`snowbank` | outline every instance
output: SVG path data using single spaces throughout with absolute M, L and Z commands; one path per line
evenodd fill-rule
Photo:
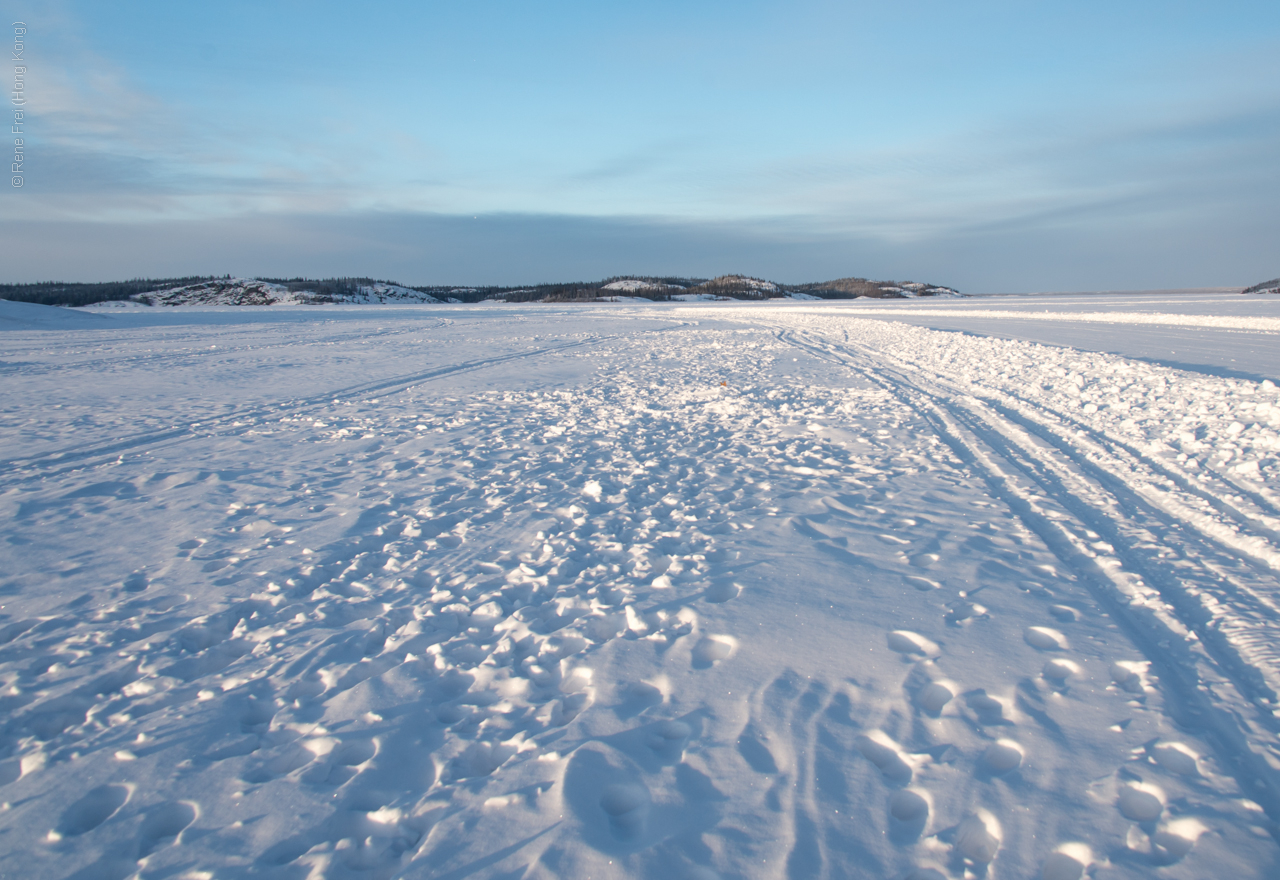
M 1127 324 L 1139 325 L 1193 327 L 1280 332 L 1280 318 L 1257 316 L 1190 315 L 1185 314 L 1122 312 L 1048 311 L 977 309 L 965 309 L 961 311 L 912 307 L 908 313 L 898 309 L 859 306 L 854 313 L 859 315 L 898 316 L 905 314 L 930 317 L 1008 319 L 1078 323 Z
M 0 299 L 0 330 L 26 330 L 81 329 L 104 328 L 111 326 L 109 319 L 98 315 L 89 314 L 65 308 L 28 303 L 14 302 Z

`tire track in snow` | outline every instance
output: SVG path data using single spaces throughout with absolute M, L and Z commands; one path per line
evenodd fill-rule
M 1280 672 L 1269 667 L 1270 658 L 1259 658 L 1255 650 L 1266 634 L 1241 640 L 1239 633 L 1222 632 L 1180 587 L 1181 579 L 1176 571 L 1160 570 L 1131 545 L 1136 515 L 1151 516 L 1154 511 L 1125 508 L 1142 496 L 1120 491 L 1120 498 L 1085 477 L 1078 458 L 1051 463 L 1027 433 L 971 397 L 957 396 L 906 374 L 901 365 L 879 352 L 800 335 L 789 328 L 780 331 L 780 338 L 829 361 L 855 371 L 904 400 L 926 419 L 962 460 L 979 470 L 987 483 L 1085 584 L 1163 673 L 1162 680 L 1176 683 L 1178 699 L 1170 707 L 1185 712 L 1181 722 L 1213 729 L 1242 786 L 1253 793 L 1273 817 L 1280 811 L 1280 751 L 1272 708 L 1259 690 L 1260 683 L 1280 680 Z M 1120 547 L 1100 555 L 1089 543 L 1100 538 L 1099 527 Z M 1202 544 L 1211 539 L 1185 529 L 1179 539 Z M 1198 560 L 1191 563 L 1215 580 L 1218 575 Z M 1144 581 L 1151 580 L 1170 594 L 1158 593 Z
M 1024 393 L 977 383 L 963 383 L 920 364 L 906 364 L 895 358 L 900 370 L 928 371 L 930 380 L 954 393 L 973 396 L 1069 456 L 1082 468 L 1108 472 L 1169 514 L 1231 552 L 1246 555 L 1268 569 L 1280 572 L 1280 553 L 1275 546 L 1280 539 L 1280 522 L 1275 505 L 1262 493 L 1218 473 L 1210 473 L 1208 483 L 1145 452 L 1135 444 L 1076 418 L 1070 413 L 1038 403 Z M 1230 493 L 1241 493 L 1252 501 L 1257 510 L 1249 511 Z M 1175 498 L 1175 492 L 1164 489 L 1170 484 L 1192 498 Z M 1261 600 L 1274 610 L 1280 609 L 1270 598 Z
M 161 335 L 154 339 L 153 345 L 168 345 L 200 342 L 200 347 L 160 354 L 152 351 L 53 364 L 47 363 L 24 363 L 20 373 L 25 376 L 57 373 L 72 370 L 99 370 L 112 367 L 146 364 L 149 370 L 161 365 L 178 365 L 209 357 L 222 357 L 250 352 L 271 351 L 294 348 L 306 348 L 315 345 L 315 339 L 308 337 L 230 346 L 222 344 L 212 349 L 205 345 L 211 338 L 208 333 L 193 333 L 189 332 Z M 435 323 L 391 331 L 387 328 L 380 328 L 379 338 L 389 335 L 404 335 L 434 330 L 453 325 L 453 321 L 437 318 Z M 347 342 L 368 340 L 373 334 L 368 331 L 353 331 L 346 333 L 323 336 L 323 345 L 340 345 Z M 297 325 L 274 325 L 279 330 L 298 330 Z M 91 350 L 102 350 L 100 344 Z M 208 325 L 196 325 L 204 329 Z
M 1275 704 L 1280 688 L 1280 605 L 1273 596 L 1280 595 L 1280 585 L 1273 573 L 1280 556 L 1264 536 L 1248 534 L 1248 519 L 1223 524 L 1192 508 L 1194 502 L 1155 489 L 1156 478 L 1138 462 L 1126 461 L 1126 450 L 1109 448 L 1106 437 L 1093 430 L 1078 429 L 1073 440 L 1061 430 L 1055 431 L 1053 412 L 1028 412 L 1002 405 L 999 390 L 962 385 L 934 373 L 928 379 L 964 399 L 974 394 L 968 407 L 1015 447 L 1029 453 L 1030 466 L 1045 469 L 1046 476 L 1057 484 L 1067 498 L 1097 497 L 1091 509 L 1118 511 L 1107 518 L 1091 520 L 1094 526 L 1123 548 L 1118 555 L 1130 568 L 1144 573 L 1166 597 L 1172 596 L 1183 620 L 1211 645 L 1226 639 L 1229 662 L 1253 685 L 1254 696 Z M 1150 548 L 1168 534 L 1175 534 L 1184 558 L 1171 564 L 1163 548 L 1153 556 Z M 1203 576 L 1189 580 L 1178 568 L 1198 567 Z M 895 360 L 901 372 L 914 369 Z M 1200 581 L 1192 587 L 1183 585 L 1186 580 Z M 996 401 L 975 399 L 979 393 Z
M 1202 510 L 1170 510 L 1171 514 L 1190 521 L 1194 519 L 1198 529 L 1221 542 L 1229 542 L 1230 549 L 1249 555 L 1274 570 L 1280 570 L 1280 555 L 1274 548 L 1280 541 L 1280 512 L 1269 498 L 1220 474 L 1212 474 L 1216 486 L 1143 452 L 1136 445 L 1097 429 L 1065 413 L 1049 409 L 1015 392 L 981 388 L 987 402 L 1028 427 L 1033 427 L 1045 439 L 1064 448 L 1070 448 L 1067 431 L 1086 447 L 1085 454 L 1105 455 L 1114 460 L 1110 469 L 1147 470 L 1143 477 L 1149 497 L 1158 505 L 1164 502 L 1157 487 L 1162 481 L 1199 500 Z M 1252 530 L 1265 540 L 1246 543 L 1223 533 L 1221 525 Z M 1249 512 L 1228 493 L 1238 493 L 1248 498 L 1258 510 Z M 1204 522 L 1209 509 L 1230 521 L 1225 524 Z
M 1133 525 L 1126 527 L 1115 516 L 1092 523 L 1126 548 L 1118 554 L 1126 564 L 1160 585 L 1162 594 L 1175 596 L 1184 620 L 1198 623 L 1197 633 L 1211 642 L 1226 633 L 1246 677 L 1262 676 L 1263 699 L 1274 704 L 1280 691 L 1280 605 L 1273 596 L 1280 595 L 1280 585 L 1273 573 L 1280 557 L 1265 537 L 1248 533 L 1248 518 L 1223 524 L 1192 508 L 1193 502 L 1155 488 L 1156 478 L 1122 448 L 1114 449 L 1100 433 L 1078 428 L 1073 442 L 1062 429 L 1055 430 L 1053 412 L 1028 412 L 1000 404 L 1000 392 L 985 388 L 963 387 L 936 372 L 928 379 L 962 399 L 975 395 L 967 409 L 979 415 L 1011 444 L 1029 454 L 1029 465 L 1046 469 L 1046 475 L 1069 497 L 1100 496 L 1093 508 L 1116 510 Z M 1193 590 L 1182 586 L 1183 576 L 1161 551 L 1153 558 L 1149 548 L 1167 534 L 1177 534 L 1177 545 L 1205 575 Z M 1206 621 L 1221 632 L 1204 632 Z M 915 367 L 896 362 L 903 373 Z M 991 398 L 978 403 L 977 392 Z M 1242 570 L 1241 560 L 1254 570 Z
M 235 424 L 247 419 L 279 418 L 299 414 L 330 403 L 336 398 L 366 397 L 373 394 L 395 393 L 427 380 L 493 367 L 515 360 L 562 352 L 588 345 L 597 345 L 612 337 L 602 337 L 555 345 L 493 358 L 485 358 L 350 386 L 279 405 L 265 405 L 174 427 L 105 443 L 70 447 L 28 458 L 13 458 L 0 462 L 0 474 L 12 483 L 46 479 L 99 463 L 93 460 L 116 455 L 142 447 L 201 436 L 221 428 L 242 427 Z M 245 425 L 246 430 L 255 426 Z

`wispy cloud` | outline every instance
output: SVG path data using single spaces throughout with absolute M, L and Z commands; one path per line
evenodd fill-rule
M 408 230 L 430 230 L 472 256 L 498 253 L 474 235 L 482 228 L 510 245 L 501 259 L 542 265 L 522 240 L 557 255 L 624 239 L 672 259 L 684 253 L 681 236 L 719 254 L 771 254 L 777 268 L 857 254 L 889 274 L 904 275 L 891 255 L 912 253 L 920 266 L 962 252 L 1000 252 L 990 241 L 1037 248 L 1049 266 L 1058 254 L 1128 235 L 1138 250 L 1194 234 L 1213 250 L 1224 221 L 1256 225 L 1271 217 L 1280 195 L 1280 80 L 1252 75 L 1232 60 L 1243 38 L 1231 28 L 1183 56 L 1110 32 L 1089 45 L 1113 54 L 1094 64 L 1088 56 L 1089 28 L 1073 24 L 1065 62 L 1039 44 L 961 64 L 943 51 L 963 39 L 966 16 L 936 5 L 948 24 L 925 27 L 885 7 L 867 19 L 804 3 L 799 30 L 783 7 L 759 4 L 725 31 L 707 9 L 686 15 L 691 27 L 712 29 L 667 40 L 660 25 L 678 13 L 662 8 L 644 18 L 599 8 L 573 20 L 573 34 L 548 29 L 532 43 L 530 13 L 496 22 L 464 7 L 403 14 L 432 32 L 429 54 L 388 19 L 379 52 L 347 58 L 342 18 L 328 10 L 301 19 L 296 8 L 266 4 L 249 35 L 204 8 L 141 5 L 108 17 L 78 0 L 42 5 L 40 62 L 32 65 L 33 108 L 27 188 L 0 203 L 0 217 L 41 223 L 54 240 L 117 224 L 121 234 L 171 223 L 210 247 L 237 239 L 233 229 L 275 226 L 288 253 L 312 253 L 299 237 L 309 230 L 337 254 L 330 230 L 342 228 L 374 252 L 402 254 L 416 277 L 435 277 Z M 972 36 L 987 51 L 1020 34 L 986 6 Z M 622 41 L 630 54 L 612 64 L 602 42 L 620 24 L 640 29 Z M 848 35 L 813 31 L 824 24 L 854 30 L 869 49 L 847 55 L 832 52 Z M 122 47 L 129 17 L 155 51 Z M 1167 24 L 1157 37 L 1179 46 L 1196 42 Z M 1131 15 L 1113 21 L 1152 40 L 1150 29 Z M 1083 13 L 1112 23 L 1112 11 L 1088 4 Z M 375 228 L 396 245 L 389 252 L 370 236 Z

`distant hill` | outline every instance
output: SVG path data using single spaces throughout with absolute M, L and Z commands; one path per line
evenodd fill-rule
M 438 303 L 447 301 L 422 292 L 391 283 L 365 279 L 335 279 L 319 282 L 224 278 L 139 294 L 132 297 L 136 301 L 155 306 L 200 305 L 256 305 L 346 303 L 366 304 L 379 303 Z
M 675 277 L 627 276 L 609 278 L 602 282 L 510 288 L 486 288 L 481 299 L 510 302 L 544 301 L 549 302 L 592 301 L 597 299 L 638 298 L 656 301 L 689 301 L 790 299 L 851 299 L 861 297 L 892 299 L 939 296 L 963 296 L 954 288 L 918 282 L 874 281 L 862 278 L 847 278 L 823 282 L 800 284 L 785 284 L 742 275 L 725 275 L 710 279 Z M 436 293 L 439 288 L 418 288 Z
M 100 283 L 45 282 L 30 284 L 0 285 L 0 299 L 49 305 L 78 306 L 117 302 L 148 306 L 322 304 L 529 302 L 567 303 L 633 299 L 653 301 L 755 301 L 784 298 L 814 300 L 859 298 L 898 299 L 931 296 L 961 296 L 952 288 L 918 282 L 876 281 L 854 277 L 797 285 L 780 283 L 732 273 L 709 279 L 672 276 L 616 276 L 597 282 L 550 283 L 527 286 L 405 286 L 391 281 L 350 277 L 323 279 L 285 278 L 242 278 L 207 276 Z
M 1245 289 L 1242 293 L 1251 294 L 1269 294 L 1280 293 L 1280 278 L 1276 278 L 1253 286 Z
M 829 298 L 863 297 L 880 298 L 909 298 L 925 296 L 960 296 L 959 292 L 953 288 L 916 282 L 873 281 L 863 278 L 846 278 L 832 281 L 796 286 L 794 290 Z
M 40 282 L 25 284 L 0 284 L 0 298 L 14 302 L 25 302 L 45 305 L 82 306 L 98 302 L 126 300 L 140 293 L 213 280 L 215 276 L 196 276 L 180 278 L 160 279 L 136 279 L 128 281 L 93 283 Z

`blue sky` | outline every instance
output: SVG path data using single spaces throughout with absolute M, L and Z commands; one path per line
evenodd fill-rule
M 634 273 L 716 274 L 740 271 L 789 282 L 856 275 L 949 283 L 976 292 L 1249 284 L 1280 273 L 1280 4 L 1272 2 L 779 2 L 338 3 L 4 2 L 9 19 L 27 22 L 29 120 L 25 185 L 0 199 L 6 280 L 82 280 L 204 272 L 283 275 L 369 274 L 410 283 L 516 283 Z

